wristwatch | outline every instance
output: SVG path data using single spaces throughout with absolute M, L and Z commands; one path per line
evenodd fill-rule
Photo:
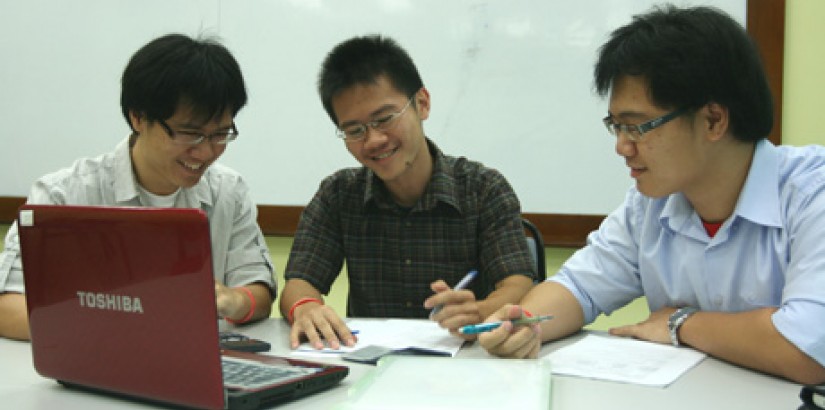
M 668 329 L 673 346 L 680 346 L 680 343 L 678 335 L 678 331 L 682 324 L 692 315 L 698 311 L 698 309 L 693 307 L 683 307 L 678 309 L 670 315 L 668 322 Z

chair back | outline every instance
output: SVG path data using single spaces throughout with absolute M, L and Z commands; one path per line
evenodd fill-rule
M 527 237 L 528 246 L 534 259 L 534 264 L 537 273 L 536 282 L 539 283 L 544 281 L 547 275 L 546 268 L 545 246 L 541 232 L 538 229 L 532 222 L 525 218 L 522 218 L 523 225 L 528 234 Z

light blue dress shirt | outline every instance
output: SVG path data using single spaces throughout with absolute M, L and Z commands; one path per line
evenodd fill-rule
M 607 217 L 598 230 L 589 235 L 587 246 L 575 253 L 550 280 L 563 284 L 575 295 L 583 309 L 586 323 L 590 323 L 601 313 L 608 314 L 640 296 L 646 296 L 651 312 L 664 307 L 694 306 L 706 311 L 740 312 L 763 307 L 780 307 L 771 319 L 781 334 L 821 364 L 825 365 L 825 193 L 825 148 L 818 146 L 802 147 L 777 147 L 765 139 L 757 144 L 748 176 L 732 216 L 727 219 L 714 237 L 709 237 L 699 217 L 681 193 L 657 199 L 646 197 L 633 188 L 629 190 L 624 203 Z
M 200 208 L 207 213 L 210 227 L 214 274 L 217 281 L 232 287 L 257 282 L 265 283 L 276 295 L 276 284 L 273 277 L 273 267 L 265 241 L 256 220 L 257 209 L 251 199 L 247 186 L 238 173 L 217 163 L 213 163 L 194 187 L 178 190 L 174 205 L 178 208 Z M 127 139 L 118 144 L 114 151 L 96 158 L 80 159 L 71 166 L 42 177 L 33 186 L 27 202 L 35 204 L 57 204 L 123 206 L 152 206 L 152 201 L 144 195 L 134 177 Z M 4 250 L 0 257 L 0 292 L 24 292 L 23 274 L 20 260 L 17 227 L 14 223 L 7 233 Z

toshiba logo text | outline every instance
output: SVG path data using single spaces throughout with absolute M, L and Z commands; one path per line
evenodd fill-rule
M 77 295 L 81 307 L 98 309 L 119 311 L 143 314 L 144 312 L 140 298 L 123 295 L 78 291 Z

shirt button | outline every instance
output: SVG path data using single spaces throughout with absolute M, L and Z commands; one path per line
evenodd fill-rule
M 406 307 L 408 308 L 412 307 L 413 303 L 412 305 L 412 302 L 408 301 L 406 303 Z
M 411 265 L 411 261 L 410 259 L 406 259 L 405 262 L 406 265 Z

